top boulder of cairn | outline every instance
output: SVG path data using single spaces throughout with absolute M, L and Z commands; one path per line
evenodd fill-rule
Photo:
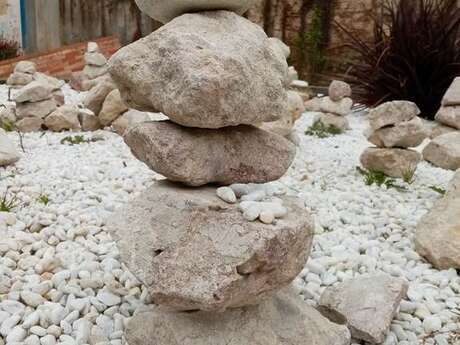
M 170 0 L 166 1 L 162 0 L 135 0 L 139 8 L 145 13 L 152 18 L 163 23 L 166 23 L 183 14 L 188 13 L 207 11 L 224 10 L 235 12 L 239 14 L 243 14 L 256 3 L 256 0 Z
M 262 29 L 248 20 L 230 11 L 214 11 L 198 13 L 185 14 L 173 20 L 148 36 L 119 50 L 109 61 L 109 71 L 119 89 L 125 103 L 132 108 L 142 111 L 161 112 L 177 124 L 188 127 L 209 128 L 219 128 L 244 124 L 248 125 L 279 120 L 288 110 L 288 102 L 286 86 L 288 74 L 288 67 L 284 53 L 267 36 Z

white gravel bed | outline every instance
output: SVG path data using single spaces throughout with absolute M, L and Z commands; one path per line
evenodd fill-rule
M 25 134 L 23 138 L 24 155 L 15 166 L 0 170 L 0 198 L 7 192 L 8 200 L 14 195 L 18 198 L 14 214 L 0 214 L 0 340 L 0 344 L 123 344 L 122 336 L 125 323 L 136 309 L 149 302 L 146 291 L 120 262 L 117 248 L 104 228 L 104 221 L 118 208 L 156 179 L 160 177 L 134 158 L 120 137 L 105 130 L 93 133 L 71 133 L 101 140 L 72 146 L 60 143 L 69 133 L 43 133 Z M 306 136 L 304 132 L 311 123 L 312 114 L 304 114 L 296 126 L 300 144 L 295 164 L 281 181 L 292 195 L 300 196 L 316 218 L 317 232 L 311 257 L 300 277 L 295 280 L 307 302 L 315 305 L 324 289 L 339 281 L 370 272 L 385 272 L 394 276 L 405 277 L 410 283 L 408 299 L 404 301 L 385 344 L 455 344 L 456 337 L 460 338 L 460 278 L 455 270 L 441 271 L 434 269 L 416 254 L 412 240 L 417 222 L 440 195 L 428 187 L 433 186 L 445 188 L 453 174 L 423 162 L 417 171 L 414 183 L 406 186 L 407 191 L 365 185 L 363 178 L 356 170 L 361 152 L 369 145 L 362 134 L 365 118 L 358 114 L 350 116 L 352 130 L 342 135 L 324 139 Z M 65 88 L 67 103 L 79 103 L 81 95 Z M 11 138 L 19 144 L 18 134 L 10 133 Z M 45 196 L 50 199 L 47 206 L 40 202 Z M 0 88 L 0 98 L 5 96 L 4 88 Z

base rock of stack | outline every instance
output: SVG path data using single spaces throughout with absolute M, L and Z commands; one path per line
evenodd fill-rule
M 228 127 L 216 130 L 184 127 L 175 124 L 169 121 L 143 123 L 130 129 L 124 136 L 125 141 L 137 158 L 146 164 L 153 170 L 163 175 L 172 181 L 181 182 L 188 185 L 197 186 L 213 183 L 228 185 L 236 183 L 264 183 L 276 180 L 283 176 L 295 159 L 296 147 L 286 139 L 278 135 L 250 126 L 243 125 L 234 127 Z
M 350 98 L 342 98 L 342 99 L 338 101 L 333 101 L 330 97 L 326 96 L 328 97 L 323 97 L 321 100 L 320 107 L 320 111 L 324 113 L 328 113 L 333 114 L 339 116 L 345 116 L 349 114 L 351 112 L 353 104 L 353 100 Z
M 19 103 L 17 104 L 16 113 L 18 119 L 22 119 L 30 117 L 34 117 L 42 119 L 49 115 L 51 113 L 57 109 L 57 105 L 54 99 L 51 98 L 46 100 L 38 102 L 31 102 Z
M 361 163 L 365 169 L 372 171 L 381 172 L 391 177 L 398 178 L 402 178 L 407 174 L 415 171 L 422 157 L 419 152 L 407 149 L 389 148 L 367 148 L 361 156 Z
M 436 137 L 427 145 L 423 151 L 423 155 L 424 159 L 436 166 L 439 167 L 450 170 L 455 170 L 460 169 L 460 134 L 459 130 L 454 132 L 445 134 Z
M 162 180 L 153 185 L 112 218 L 107 225 L 118 245 L 122 259 L 129 269 L 147 288 L 154 303 L 175 310 L 188 311 L 193 310 L 218 311 L 255 304 L 271 296 L 277 291 L 289 285 L 304 267 L 310 252 L 314 229 L 313 219 L 297 198 L 283 197 L 283 204 L 288 210 L 288 214 L 273 225 L 246 221 L 237 205 L 225 203 L 216 196 L 215 188 L 209 187 L 194 189 Z
M 284 85 L 287 79 L 288 66 L 285 57 L 280 49 L 276 49 L 261 28 L 246 19 L 228 11 L 218 11 L 186 14 L 165 25 L 150 35 L 118 51 L 109 61 L 110 72 L 117 85 L 126 104 L 130 107 L 141 111 L 162 112 L 174 122 L 183 126 L 205 128 L 218 128 L 243 124 L 255 124 L 278 120 L 288 109 L 287 93 Z
M 383 147 L 390 148 L 395 147 L 406 148 L 419 146 L 424 141 L 428 134 L 422 119 L 418 117 L 415 117 L 409 121 L 401 122 L 397 126 L 385 127 L 373 132 L 368 138 L 369 141 L 379 147 Z
M 217 314 L 203 312 L 187 313 L 177 313 L 164 311 L 158 308 L 153 310 L 139 313 L 128 324 L 126 335 L 127 340 L 130 345 L 143 345 L 147 344 L 164 345 L 304 345 L 349 345 L 351 340 L 350 333 L 345 326 L 335 324 L 329 321 L 313 308 L 300 299 L 293 289 L 289 289 L 257 306 L 229 310 L 223 313 Z
M 152 18 L 163 23 L 166 23 L 175 18 L 185 13 L 222 10 L 233 11 L 239 14 L 243 14 L 245 12 L 257 2 L 254 0 L 170 0 L 166 1 L 162 0 L 135 0 L 137 5 L 141 10 Z

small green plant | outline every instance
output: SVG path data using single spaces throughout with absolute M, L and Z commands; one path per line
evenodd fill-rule
M 7 191 L 6 191 L 3 196 L 0 200 L 0 212 L 10 212 L 15 208 L 19 206 L 19 201 L 16 195 L 10 196 Z
M 336 135 L 342 134 L 343 132 L 341 129 L 335 126 L 331 125 L 325 125 L 321 120 L 317 120 L 311 127 L 306 130 L 305 134 L 311 136 L 316 136 L 320 138 L 325 138 Z
M 440 187 L 434 186 L 429 186 L 429 188 L 435 192 L 440 194 L 444 196 L 446 194 L 446 190 Z
M 44 194 L 40 194 L 38 198 L 37 197 L 37 202 L 38 202 L 46 206 L 49 204 L 50 200 L 48 195 Z
M 413 184 L 415 180 L 415 169 L 410 169 L 412 170 L 405 171 L 403 174 L 403 181 L 408 184 Z
M 77 135 L 73 136 L 68 136 L 64 137 L 61 141 L 61 144 L 77 145 L 81 144 L 94 142 L 104 140 L 101 138 L 86 138 L 82 135 Z
M 365 170 L 360 167 L 356 167 L 357 171 L 364 177 L 364 181 L 366 185 L 370 186 L 375 184 L 379 187 L 384 186 L 388 189 L 392 188 L 396 189 L 400 191 L 405 191 L 406 187 L 396 184 L 396 180 L 389 177 L 382 172 L 376 171 L 369 171 Z
M 1 122 L 1 128 L 5 130 L 7 132 L 12 132 L 16 130 L 16 126 L 15 125 L 12 121 L 6 119 Z

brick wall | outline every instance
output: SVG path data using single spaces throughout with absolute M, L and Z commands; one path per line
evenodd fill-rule
M 85 64 L 84 61 L 84 53 L 86 50 L 87 41 L 63 47 L 48 52 L 37 54 L 23 56 L 13 59 L 0 61 L 0 79 L 5 80 L 12 73 L 17 62 L 24 60 L 29 60 L 36 63 L 38 71 L 64 79 L 68 79 L 72 72 L 82 70 Z M 106 37 L 94 40 L 99 44 L 101 52 L 108 58 L 120 48 L 120 43 L 117 38 L 109 37 Z

